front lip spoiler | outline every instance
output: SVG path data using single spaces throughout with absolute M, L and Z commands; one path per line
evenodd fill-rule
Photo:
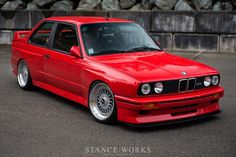
M 176 120 L 164 122 L 152 123 L 139 124 L 125 123 L 128 127 L 129 126 L 138 128 L 141 127 L 149 127 L 162 126 L 174 124 L 187 123 L 185 122 L 195 121 L 197 120 L 206 118 L 213 115 L 221 113 L 221 110 L 219 110 L 214 112 L 213 112 L 199 116 L 187 118 Z

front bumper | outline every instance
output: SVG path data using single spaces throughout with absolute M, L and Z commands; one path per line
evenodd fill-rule
M 118 96 L 115 96 L 117 107 L 117 113 L 118 117 L 117 117 L 119 121 L 131 124 L 143 124 L 164 123 L 181 120 L 190 119 L 196 117 L 202 117 L 203 115 L 207 115 L 212 113 L 216 113 L 220 111 L 219 103 L 219 99 L 223 96 L 225 90 L 221 87 L 217 86 L 206 89 L 197 90 L 192 92 L 180 93 L 168 95 L 158 95 L 154 97 L 146 97 L 130 98 Z

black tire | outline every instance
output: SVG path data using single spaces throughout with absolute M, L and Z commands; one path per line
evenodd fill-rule
M 17 80 L 18 84 L 20 87 L 21 88 L 25 90 L 31 90 L 33 86 L 32 81 L 31 75 L 27 64 L 24 60 L 21 60 L 18 65 L 17 70 Z
M 102 82 L 97 82 L 93 84 L 89 92 L 89 98 L 88 103 L 90 111 L 92 115 L 95 119 L 97 121 L 104 124 L 111 124 L 116 122 L 117 120 L 117 109 L 115 101 L 113 92 L 112 91 L 108 85 Z

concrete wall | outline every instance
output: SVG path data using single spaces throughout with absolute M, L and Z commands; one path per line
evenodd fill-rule
M 198 51 L 221 52 L 225 52 L 236 53 L 236 12 L 196 12 L 178 11 L 180 12 L 172 11 L 113 11 L 109 12 L 103 11 L 49 11 L 43 10 L 45 11 L 0 11 L 0 44 L 11 44 L 13 33 L 16 30 L 21 30 L 30 29 L 36 25 L 41 20 L 47 17 L 54 16 L 104 16 L 124 18 L 132 20 L 138 23 L 146 29 L 155 39 L 159 41 L 164 49 L 180 51 Z

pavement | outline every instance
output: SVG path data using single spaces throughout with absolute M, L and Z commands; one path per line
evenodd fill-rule
M 230 54 L 202 53 L 194 58 L 198 61 L 208 64 L 218 69 L 221 74 L 221 84 L 225 89 L 225 96 L 220 102 L 223 113 L 208 118 L 185 123 L 146 128 L 133 128 L 120 123 L 112 125 L 106 125 L 95 122 L 87 109 L 78 104 L 63 98 L 41 89 L 37 88 L 32 91 L 24 91 L 19 88 L 15 78 L 11 71 L 12 70 L 9 62 L 10 54 L 10 48 L 7 46 L 0 46 L 0 157 L 76 157 L 89 156 L 93 157 L 106 156 L 125 156 L 168 157 L 173 156 L 178 157 L 183 156 L 200 157 L 205 156 L 220 157 L 224 156 L 231 157 L 236 157 L 236 59 L 236 55 Z M 194 54 L 190 53 L 178 53 L 176 54 L 191 58 Z

